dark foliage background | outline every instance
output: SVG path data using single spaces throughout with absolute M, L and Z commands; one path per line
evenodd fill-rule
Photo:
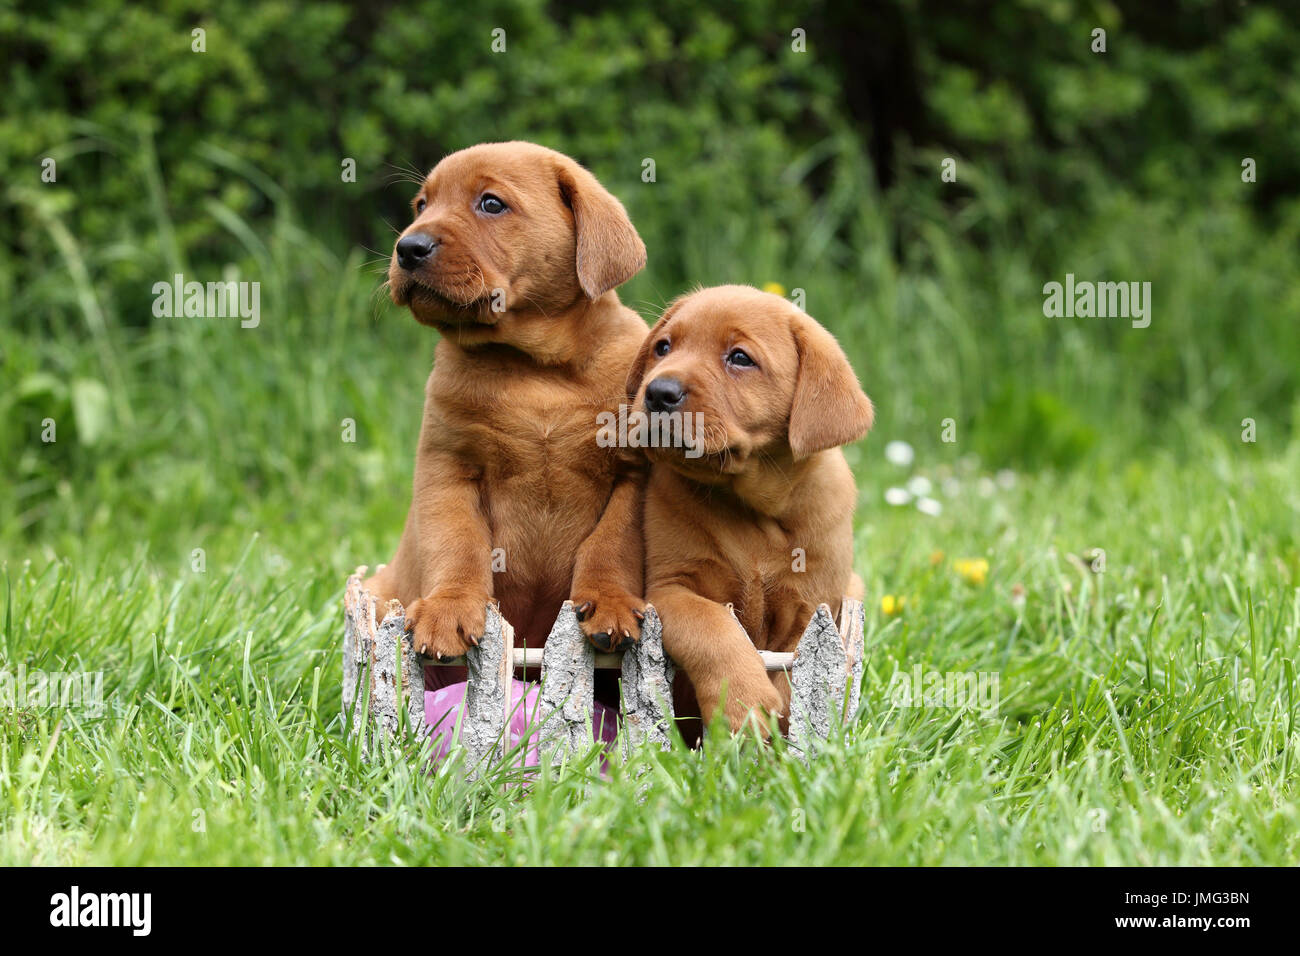
M 26 529 L 43 521 L 60 481 L 143 480 L 152 467 L 196 471 L 198 512 L 236 506 L 223 488 L 279 486 L 330 465 L 313 452 L 312 422 L 325 430 L 346 413 L 368 420 L 371 450 L 400 460 L 416 416 L 408 397 L 382 394 L 378 379 L 418 381 L 432 342 L 375 295 L 394 229 L 408 216 L 406 175 L 469 143 L 506 138 L 534 139 L 581 158 L 626 202 L 650 249 L 650 265 L 623 293 L 646 317 L 691 284 L 738 281 L 805 289 L 808 309 L 840 335 L 881 408 L 880 432 L 930 446 L 947 417 L 989 467 L 1112 467 L 1155 447 L 1179 452 L 1190 429 L 1234 441 L 1246 416 L 1277 437 L 1294 429 L 1300 162 L 1300 15 L 1295 6 L 1190 0 L 1174 5 L 1074 2 L 819 4 L 765 0 L 707 8 L 682 0 L 622 4 L 511 2 L 133 4 L 111 0 L 89 4 L 4 3 L 0 23 L 5 96 L 0 132 L 1 446 L 16 478 L 8 520 Z M 245 335 L 229 324 L 153 319 L 151 285 L 178 272 L 203 279 L 237 276 L 262 282 L 264 327 Z M 1144 331 L 1114 319 L 1044 319 L 1041 286 L 1065 276 L 1153 282 L 1153 325 Z M 51 407 L 73 422 L 94 456 L 33 454 L 33 427 Z M 940 181 L 943 158 L 957 160 L 957 183 Z M 1258 182 L 1242 183 L 1242 158 L 1256 160 Z M 57 162 L 57 183 L 40 181 L 44 158 Z M 206 53 L 191 52 L 193 28 L 206 30 Z M 1107 30 L 1107 52 L 1091 51 L 1095 28 Z M 356 160 L 356 183 L 341 181 L 343 159 Z M 806 30 L 806 53 L 792 50 L 792 30 Z M 506 30 L 506 52 L 490 49 L 495 28 Z M 655 160 L 656 182 L 641 181 L 644 159 Z

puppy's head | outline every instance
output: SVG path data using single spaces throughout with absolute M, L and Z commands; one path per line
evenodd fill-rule
M 648 454 L 686 474 L 704 478 L 714 475 L 743 473 L 753 462 L 800 458 L 862 438 L 873 422 L 873 409 L 839 344 L 819 323 L 781 297 L 746 286 L 725 286 L 701 290 L 674 301 L 650 332 L 630 370 L 626 391 L 633 408 L 648 414 L 677 413 L 701 424 L 697 453 L 689 447 L 650 448 Z
M 567 315 L 582 301 L 596 299 L 634 275 L 646 262 L 645 248 L 621 204 L 585 169 L 565 155 L 527 142 L 482 144 L 449 155 L 432 170 L 412 201 L 413 220 L 396 242 L 387 277 L 394 302 L 410 308 L 415 318 L 466 345 L 502 343 L 528 350 L 531 344 L 543 345 L 556 329 L 535 327 L 539 318 Z

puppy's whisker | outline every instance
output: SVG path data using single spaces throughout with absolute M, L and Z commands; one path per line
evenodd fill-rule
M 663 304 L 656 303 L 649 300 L 637 300 L 626 304 L 633 308 L 639 312 L 643 309 L 650 314 L 655 315 L 662 313 L 665 307 Z
M 390 265 L 390 260 L 386 257 L 378 257 L 376 258 L 363 260 L 359 267 L 364 271 L 374 274 L 386 275 Z
M 794 486 L 793 474 L 785 471 L 770 453 L 760 452 L 756 453 L 761 462 L 771 466 L 770 473 L 784 475 L 785 483 L 785 491 L 790 491 Z
M 549 318 L 551 317 L 540 303 L 528 296 L 524 296 L 524 301 L 535 308 L 544 318 Z
M 479 291 L 475 298 L 480 299 L 486 297 L 489 293 L 485 276 L 479 266 L 475 263 L 473 269 L 473 274 L 479 286 Z
M 705 422 L 702 437 L 705 448 L 715 445 L 719 448 L 716 454 L 720 455 L 720 467 L 724 470 L 731 464 L 731 454 L 726 442 L 726 428 L 719 422 Z
M 389 298 L 390 282 L 386 281 L 375 288 L 372 292 L 369 298 L 370 314 L 372 321 L 378 319 L 383 301 Z
M 400 181 L 409 182 L 417 186 L 422 186 L 427 177 L 412 163 L 401 165 L 388 163 L 389 168 L 394 171 L 390 177 L 390 183 Z

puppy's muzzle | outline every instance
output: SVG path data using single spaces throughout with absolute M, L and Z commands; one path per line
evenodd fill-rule
M 437 241 L 425 233 L 418 232 L 405 235 L 397 241 L 395 248 L 398 263 L 401 268 L 409 272 L 418 268 L 426 262 L 434 253 L 438 245 Z
M 647 410 L 651 412 L 671 412 L 680 407 L 686 396 L 686 387 L 676 379 L 666 376 L 661 376 L 651 381 L 646 388 L 644 402 Z

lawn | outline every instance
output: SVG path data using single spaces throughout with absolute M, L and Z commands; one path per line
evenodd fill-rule
M 386 559 L 399 532 L 432 336 L 375 298 L 376 275 L 358 252 L 335 260 L 312 245 L 296 257 L 272 244 L 263 275 L 284 275 L 259 330 L 220 320 L 190 320 L 152 328 L 63 329 L 48 337 L 10 335 L 6 360 L 17 373 L 5 417 L 22 422 L 3 514 L 3 655 L 8 667 L 59 675 L 102 672 L 103 709 L 28 706 L 0 709 L 0 864 L 712 863 L 1295 864 L 1300 856 L 1300 813 L 1296 799 L 1297 506 L 1300 447 L 1276 438 L 1249 443 L 1235 430 L 1180 412 L 1162 424 L 1165 441 L 1134 454 L 1124 428 L 1105 429 L 1070 467 L 991 468 L 965 444 L 916 434 L 866 369 L 862 378 L 883 409 L 878 430 L 848 453 L 860 482 L 857 565 L 868 587 L 865 691 L 845 737 L 807 767 L 783 751 L 715 735 L 702 750 L 643 753 L 600 776 L 594 753 L 538 778 L 525 793 L 497 773 L 478 785 L 399 757 L 363 764 L 340 719 L 342 582 L 355 565 Z M 899 696 L 897 673 L 996 677 L 996 706 L 964 709 Z M 887 488 L 927 489 L 940 513 L 886 503 Z M 889 440 L 913 442 L 916 461 L 898 465 L 884 455 Z M 44 408 L 64 427 L 53 444 L 39 441 Z M 928 372 L 914 363 L 904 377 L 923 396 Z M 111 390 L 83 383 L 118 375 Z M 650 318 L 654 305 L 627 295 Z M 837 327 L 852 352 L 853 329 Z
M 914 2 L 886 4 L 862 22 L 805 3 L 811 55 L 792 49 L 785 3 L 705 15 L 693 4 L 634 3 L 631 17 L 524 0 L 508 3 L 510 54 L 487 51 L 496 13 L 427 0 L 393 7 L 238 3 L 209 22 L 209 51 L 192 54 L 189 4 L 153 11 L 114 1 L 94 16 L 70 4 L 52 21 L 12 12 L 12 111 L 0 120 L 0 216 L 0 695 L 35 675 L 102 692 L 102 708 L 0 698 L 0 864 L 706 864 L 1300 864 L 1296 661 L 1300 648 L 1300 370 L 1296 83 L 1287 83 L 1300 26 L 1265 4 L 1210 17 L 1195 3 L 1175 29 L 1141 5 L 1012 4 L 1004 17 Z M 524 136 L 579 156 L 624 203 L 649 249 L 649 266 L 619 292 L 647 321 L 693 284 L 776 284 L 837 335 L 879 411 L 874 432 L 846 451 L 859 483 L 856 568 L 867 584 L 866 666 L 860 707 L 838 740 L 809 765 L 774 747 L 713 735 L 702 749 L 639 753 L 601 773 L 594 752 L 517 787 L 501 771 L 476 784 L 408 757 L 363 763 L 340 715 L 343 582 L 356 566 L 388 560 L 402 527 L 434 334 L 385 301 L 379 284 L 417 174 L 459 145 Z M 260 283 L 260 322 L 158 315 L 153 287 L 176 276 Z M 1151 283 L 1149 323 L 1048 314 L 1043 288 L 1067 279 Z M 939 681 L 997 691 L 976 708 L 910 691 Z M 1111 54 L 1089 51 L 1095 15 L 1111 28 Z

